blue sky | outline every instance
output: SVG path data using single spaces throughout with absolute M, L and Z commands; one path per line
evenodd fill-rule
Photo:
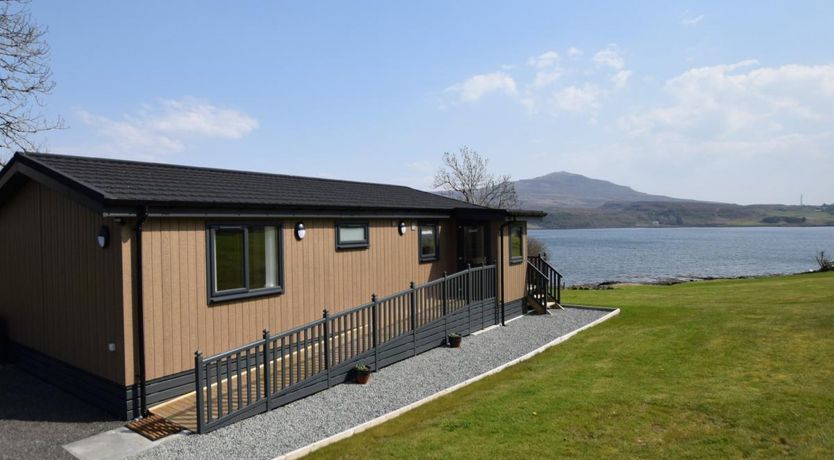
M 490 158 L 492 170 L 520 179 L 565 170 L 629 185 L 641 191 L 717 201 L 797 203 L 802 192 L 810 203 L 834 202 L 834 2 L 463 2 L 88 2 L 36 1 L 31 4 L 33 19 L 47 27 L 56 89 L 46 100 L 45 114 L 64 117 L 68 129 L 46 133 L 38 139 L 48 151 L 394 183 L 429 189 L 443 152 L 467 145 Z

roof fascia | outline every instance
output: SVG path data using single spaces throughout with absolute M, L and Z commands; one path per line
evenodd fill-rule
M 103 197 L 98 193 L 89 189 L 67 177 L 51 169 L 44 167 L 38 163 L 31 162 L 24 156 L 16 154 L 4 170 L 0 180 L 0 203 L 17 190 L 16 186 L 18 182 L 14 180 L 16 177 L 25 176 L 59 193 L 67 195 L 96 212 L 103 212 Z M 13 188 L 7 191 L 8 186 Z
M 451 217 L 451 213 L 445 212 L 405 210 L 401 211 L 393 210 L 358 210 L 340 209 L 320 210 L 289 209 L 269 210 L 247 209 L 218 209 L 196 208 L 169 208 L 148 206 L 148 217 L 159 218 L 365 218 L 388 219 L 447 219 Z M 135 217 L 137 206 L 126 206 L 124 207 L 109 207 L 103 211 L 106 217 Z

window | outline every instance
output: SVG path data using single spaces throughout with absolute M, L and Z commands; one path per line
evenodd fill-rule
M 439 259 L 438 228 L 437 224 L 433 223 L 421 223 L 419 226 L 419 258 L 421 262 L 434 261 Z
M 337 249 L 344 249 L 367 248 L 369 245 L 369 231 L 367 222 L 345 222 L 336 224 L 336 245 Z
M 523 236 L 524 230 L 523 225 L 519 224 L 510 225 L 510 263 L 519 263 L 523 261 Z
M 281 226 L 273 225 L 216 225 L 209 228 L 210 270 L 210 300 L 215 301 L 278 293 L 283 292 L 282 253 Z

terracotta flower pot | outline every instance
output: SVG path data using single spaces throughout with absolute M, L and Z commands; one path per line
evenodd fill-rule
M 371 373 L 368 369 L 368 371 L 355 371 L 354 381 L 358 384 L 366 384 L 368 383 L 370 378 Z
M 462 338 L 463 337 L 457 336 L 451 336 L 449 337 L 448 338 L 448 343 L 450 348 L 459 348 L 461 344 Z

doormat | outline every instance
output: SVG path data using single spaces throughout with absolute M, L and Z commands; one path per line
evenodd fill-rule
M 148 416 L 131 422 L 125 426 L 130 429 L 139 434 L 152 441 L 156 441 L 170 435 L 178 433 L 184 428 L 176 424 L 165 418 L 155 414 L 149 414 Z

